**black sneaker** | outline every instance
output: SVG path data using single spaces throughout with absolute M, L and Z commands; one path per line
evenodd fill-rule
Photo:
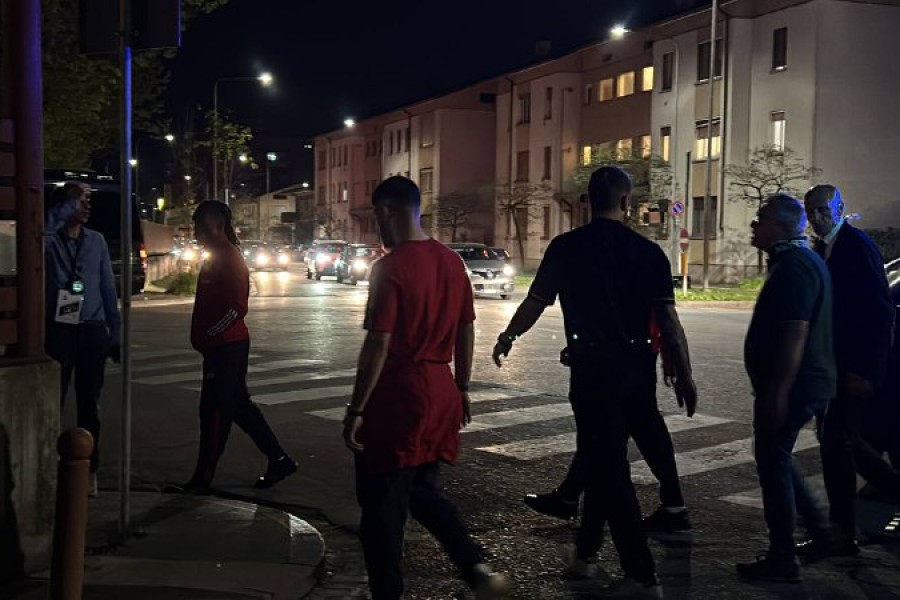
M 692 528 L 687 509 L 677 512 L 672 512 L 663 506 L 659 506 L 656 511 L 642 521 L 645 532 L 650 533 L 690 533 Z
M 266 471 L 263 475 L 259 477 L 254 486 L 256 489 L 267 489 L 272 487 L 282 480 L 294 473 L 298 470 L 298 465 L 289 455 L 285 455 L 274 461 L 270 460 Z
M 577 518 L 578 512 L 578 501 L 565 499 L 560 493 L 557 488 L 551 492 L 543 494 L 526 494 L 524 498 L 524 503 L 535 511 L 548 516 L 566 520 L 573 520 Z
M 795 547 L 798 556 L 804 564 L 811 564 L 832 557 L 849 557 L 856 556 L 859 552 L 859 547 L 857 541 L 840 534 L 830 532 L 823 535 L 818 535 L 807 541 L 799 543 Z
M 753 563 L 740 563 L 736 565 L 737 575 L 743 579 L 750 581 L 762 581 L 788 583 L 797 583 L 801 581 L 798 564 L 794 558 L 783 557 L 775 557 L 771 553 L 761 556 Z

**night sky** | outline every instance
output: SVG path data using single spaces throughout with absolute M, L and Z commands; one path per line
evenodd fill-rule
M 281 150 L 285 157 L 281 171 L 272 175 L 282 182 L 294 182 L 307 175 L 310 157 L 301 157 L 303 140 L 339 127 L 347 115 L 359 120 L 423 99 L 430 98 L 538 61 L 535 44 L 543 39 L 551 42 L 550 58 L 606 38 L 609 30 L 616 22 L 634 28 L 707 3 L 702 0 L 637 0 L 613 2 L 599 0 L 458 0 L 442 3 L 431 0 L 358 1 L 292 0 L 232 0 L 224 7 L 197 20 L 186 34 L 174 66 L 169 96 L 170 113 L 179 120 L 187 105 L 211 107 L 214 81 L 220 77 L 251 76 L 268 69 L 278 81 L 271 89 L 263 89 L 254 82 L 221 83 L 219 93 L 220 109 L 231 111 L 235 119 L 251 126 L 257 135 L 255 151 Z

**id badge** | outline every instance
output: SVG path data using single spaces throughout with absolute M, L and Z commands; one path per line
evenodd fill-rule
M 79 294 L 74 294 L 67 290 L 60 289 L 58 295 L 55 317 L 57 323 L 77 325 L 81 322 L 81 313 L 84 301 L 84 296 Z

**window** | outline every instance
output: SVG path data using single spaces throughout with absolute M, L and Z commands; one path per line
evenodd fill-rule
M 629 157 L 632 155 L 633 145 L 632 138 L 618 140 L 616 144 L 616 149 L 618 157 Z
M 433 192 L 433 168 L 425 168 L 420 170 L 420 175 L 419 180 L 420 188 L 422 192 Z
M 662 72 L 661 91 L 670 91 L 673 86 L 674 77 L 675 55 L 672 51 L 664 54 L 662 58 Z
M 710 55 L 710 41 L 698 44 L 698 59 L 697 70 L 698 74 L 697 81 L 706 81 L 709 79 Z M 715 49 L 716 54 L 715 60 L 714 77 L 721 77 L 722 73 L 722 40 L 716 40 Z
M 582 147 L 582 166 L 590 166 L 592 159 L 592 148 L 589 144 Z
M 615 95 L 615 84 L 614 79 L 610 78 L 599 81 L 599 101 L 602 102 L 613 99 Z
M 519 97 L 519 123 L 521 124 L 530 123 L 531 101 L 531 94 L 524 94 Z
M 772 71 L 780 71 L 787 68 L 787 28 L 779 28 L 774 30 L 773 35 L 773 43 L 772 66 Z
M 652 153 L 652 144 L 650 135 L 642 135 L 641 138 L 641 156 L 645 159 L 650 157 Z
M 623 97 L 628 96 L 634 93 L 635 78 L 635 74 L 632 70 L 628 72 L 618 75 L 617 84 L 617 97 Z
M 651 66 L 647 66 L 642 69 L 641 91 L 647 92 L 648 91 L 652 91 L 654 84 L 654 68 L 651 64 Z
M 772 143 L 778 150 L 784 150 L 785 144 L 785 127 L 786 123 L 784 111 L 775 111 L 771 113 Z
M 342 164 L 345 166 L 348 164 L 348 146 L 345 145 L 342 152 L 343 156 Z
M 696 127 L 694 160 L 703 160 L 707 158 L 708 138 L 709 134 L 708 121 L 698 121 Z M 720 134 L 720 125 L 719 120 L 713 120 L 712 139 L 712 149 L 711 156 L 716 159 L 719 156 L 721 139 Z
M 551 224 L 552 212 L 550 206 L 543 206 L 543 234 L 541 238 L 543 240 L 549 240 L 552 235 L 551 228 L 552 222 Z
M 345 181 L 341 185 L 341 200 L 345 202 L 348 201 L 348 185 Z
M 544 119 L 547 120 L 552 119 L 553 109 L 553 88 L 548 86 L 545 90 L 545 104 Z
M 529 181 L 529 151 L 520 151 L 517 155 L 517 162 L 516 181 L 523 182 Z
M 543 171 L 542 180 L 546 181 L 551 179 L 551 172 L 552 150 L 551 146 L 545 146 L 543 156 Z
M 394 154 L 395 149 L 394 142 L 394 136 L 393 132 L 389 132 L 389 152 L 387 152 L 391 155 Z
M 593 102 L 594 88 L 592 84 L 586 84 L 584 90 L 584 104 L 589 105 Z
M 660 145 L 660 155 L 662 159 L 667 162 L 670 160 L 671 140 L 671 127 L 662 127 L 660 131 L 661 144 Z
M 335 164 L 335 149 L 331 147 L 329 154 L 330 154 L 329 159 L 329 166 L 334 168 Z
M 408 153 L 410 146 L 411 134 L 409 126 L 404 129 L 404 151 Z
M 691 239 L 703 239 L 704 235 L 704 215 L 705 197 L 693 197 L 692 220 L 692 226 Z M 718 207 L 717 197 L 711 195 L 711 211 L 710 220 L 711 226 L 709 235 L 710 239 L 716 239 L 716 236 L 718 217 L 717 211 Z
M 324 206 L 327 202 L 327 190 L 326 186 L 319 186 L 317 193 L 318 193 L 317 202 L 319 206 Z

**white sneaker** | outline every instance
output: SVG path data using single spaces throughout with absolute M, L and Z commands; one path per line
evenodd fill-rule
M 98 484 L 97 475 L 93 472 L 89 477 L 88 496 L 91 498 L 96 498 L 98 495 Z
M 630 598 L 653 599 L 663 599 L 663 590 L 656 577 L 649 582 L 641 582 L 627 576 L 622 579 L 603 589 L 601 593 L 601 597 L 606 598 Z
M 509 580 L 504 574 L 493 572 L 487 564 L 479 563 L 473 567 L 471 584 L 471 588 L 477 600 L 499 600 L 511 597 L 511 585 Z

